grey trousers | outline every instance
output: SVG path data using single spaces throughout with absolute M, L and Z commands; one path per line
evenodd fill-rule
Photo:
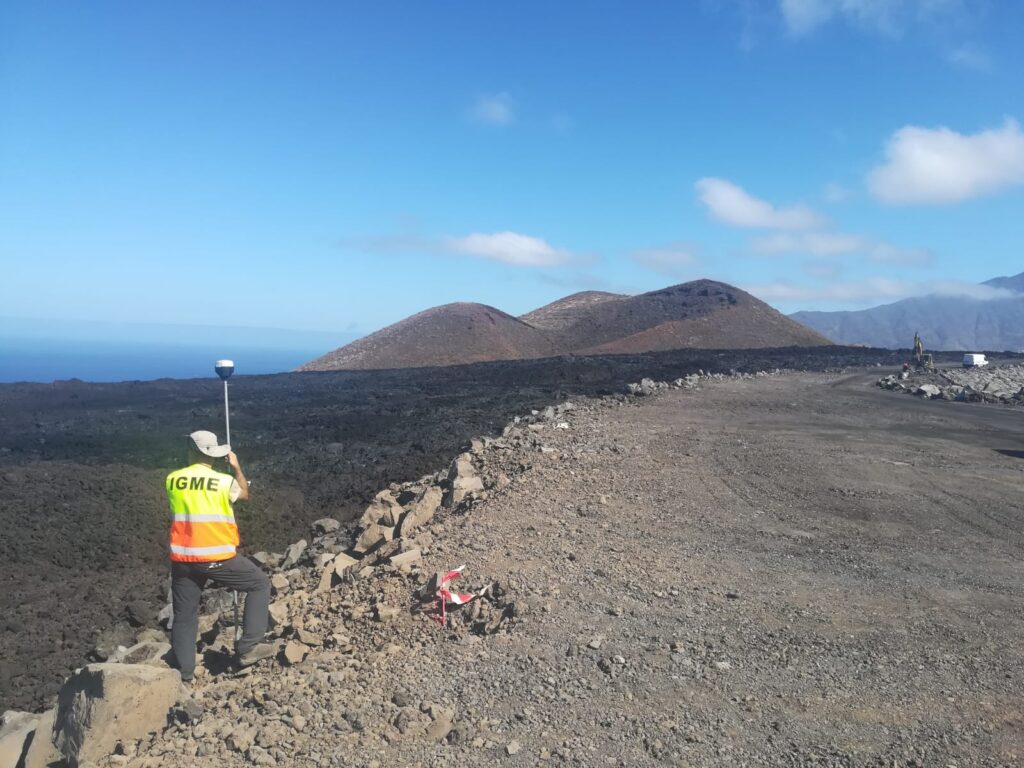
M 183 679 L 191 679 L 194 673 L 199 610 L 202 590 L 209 581 L 218 586 L 246 593 L 242 636 L 237 645 L 238 654 L 242 655 L 263 640 L 268 627 L 271 585 L 268 577 L 258 566 L 246 557 L 237 555 L 227 560 L 207 563 L 172 562 L 172 584 L 173 620 L 171 631 L 171 645 Z

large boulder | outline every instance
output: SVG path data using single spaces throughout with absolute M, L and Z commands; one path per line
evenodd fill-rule
M 306 550 L 308 545 L 305 539 L 302 539 L 288 547 L 284 560 L 281 565 L 281 570 L 287 570 L 295 566 L 299 561 Z
M 0 722 L 0 768 L 16 768 L 20 763 L 30 738 L 37 727 L 40 716 L 28 713 L 9 711 L 4 713 Z
M 353 551 L 360 554 L 370 553 L 386 542 L 391 541 L 394 537 L 394 528 L 375 524 L 369 524 L 362 532 L 353 546 Z
M 335 582 L 335 578 L 341 579 L 346 570 L 359 563 L 360 561 L 344 553 L 339 553 L 324 565 L 318 586 L 313 594 L 319 594 L 329 591 Z
M 324 517 L 313 522 L 312 527 L 315 533 L 319 535 L 324 535 L 338 531 L 340 527 L 340 522 L 336 519 L 328 517 Z
M 471 454 L 463 453 L 454 459 L 449 469 L 448 480 L 451 485 L 451 489 L 445 500 L 445 506 L 450 507 L 457 507 L 470 494 L 484 490 L 483 480 L 478 476 L 472 462 Z
M 359 563 L 360 561 L 344 553 L 339 553 L 335 558 L 331 565 L 336 575 L 341 578 L 346 571 Z
M 403 512 L 403 508 L 390 490 L 383 490 L 376 495 L 371 503 L 364 512 L 359 522 L 364 527 L 377 524 L 386 527 L 393 527 L 397 525 Z
M 40 716 L 30 743 L 26 752 L 23 768 L 47 768 L 53 764 L 61 761 L 62 756 L 53 743 L 56 709 L 51 709 Z
M 443 502 L 443 495 L 441 489 L 436 486 L 429 486 L 417 500 L 412 503 L 402 519 L 399 531 L 402 537 L 406 537 L 414 530 L 429 522 L 437 512 Z
M 151 666 L 101 663 L 89 665 L 77 671 L 65 682 L 58 695 L 54 743 L 71 766 L 96 761 L 111 754 L 119 743 L 142 738 L 165 727 L 168 722 L 168 716 L 178 697 L 180 686 L 180 673 L 176 670 Z

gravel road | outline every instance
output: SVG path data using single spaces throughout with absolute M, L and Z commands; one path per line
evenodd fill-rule
M 876 389 L 876 371 L 847 375 L 809 374 L 721 380 L 636 400 L 580 400 L 563 427 L 543 422 L 506 450 L 488 450 L 485 471 L 507 473 L 512 482 L 463 514 L 437 518 L 425 535 L 421 575 L 465 562 L 470 586 L 497 579 L 515 607 L 513 620 L 493 636 L 442 630 L 425 617 L 404 611 L 417 577 L 380 570 L 313 602 L 304 625 L 337 636 L 295 667 L 263 667 L 248 678 L 202 682 L 195 694 L 207 711 L 199 725 L 180 725 L 130 750 L 133 765 L 403 765 L 1008 766 L 1024 761 L 1024 518 L 1016 497 L 1024 469 L 1024 414 L 999 406 L 921 401 Z M 384 602 L 404 609 L 382 621 Z M 242 728 L 260 729 L 246 743 Z

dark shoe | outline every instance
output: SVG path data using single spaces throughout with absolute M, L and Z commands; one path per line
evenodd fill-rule
M 260 643 L 255 646 L 246 652 L 238 656 L 238 666 L 244 668 L 250 666 L 262 660 L 274 657 L 279 651 L 279 645 L 272 643 Z

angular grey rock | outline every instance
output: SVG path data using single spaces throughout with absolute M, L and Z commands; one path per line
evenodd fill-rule
M 291 640 L 284 646 L 283 655 L 284 660 L 287 665 L 294 665 L 303 661 L 309 653 L 309 648 L 304 644 L 295 640 Z
M 167 666 L 166 657 L 170 654 L 171 646 L 168 642 L 147 642 L 138 643 L 118 653 L 113 660 L 123 664 L 138 664 L 156 666 Z
M 335 558 L 333 562 L 333 568 L 336 575 L 342 577 L 344 572 L 360 562 L 360 561 L 344 553 L 339 553 Z
M 91 664 L 79 670 L 65 682 L 58 695 L 54 742 L 72 767 L 87 761 L 96 761 L 111 754 L 118 743 L 138 739 L 164 728 L 168 721 L 168 715 L 179 696 L 180 676 L 177 670 L 139 665 L 109 664 Z
M 25 754 L 23 768 L 47 768 L 61 760 L 62 756 L 53 743 L 56 709 L 52 708 L 40 716 L 30 743 Z M 5 764 L 0 760 L 0 766 Z
M 202 704 L 192 697 L 186 697 L 174 707 L 172 714 L 175 721 L 186 724 L 198 722 L 202 718 L 204 711 Z
M 153 612 L 150 607 L 145 601 L 139 600 L 135 600 L 128 604 L 125 611 L 129 624 L 135 628 L 140 628 L 152 624 L 154 616 Z
M 121 622 L 109 628 L 100 632 L 97 637 L 95 645 L 90 655 L 94 660 L 103 661 L 115 657 L 118 652 L 134 644 L 135 638 L 135 631 L 127 622 Z
M 667 386 L 664 382 L 657 382 L 649 378 L 643 378 L 640 383 L 640 394 L 645 396 L 653 394 L 654 392 Z
M 135 640 L 136 644 L 146 642 L 167 642 L 167 633 L 160 629 L 150 628 L 146 628 L 137 633 Z
M 322 567 L 321 574 L 318 584 L 313 593 L 314 595 L 323 593 L 329 591 L 333 584 L 334 574 L 335 573 L 333 559 Z
M 271 585 L 278 594 L 289 590 L 290 586 L 290 582 L 287 576 L 282 573 L 275 573 L 271 578 Z
M 425 734 L 428 739 L 436 742 L 440 742 L 446 740 L 454 725 L 454 711 L 446 708 L 439 708 L 433 713 L 434 719 L 427 729 Z
M 472 462 L 470 454 L 464 453 L 453 460 L 448 473 L 448 480 L 451 485 L 451 490 L 445 500 L 445 506 L 451 507 L 460 505 L 469 493 L 482 491 L 484 487 L 482 479 L 478 476 Z
M 246 727 L 239 725 L 231 731 L 225 742 L 227 747 L 232 750 L 237 752 L 244 753 L 248 751 L 253 744 L 259 732 L 255 726 Z
M 923 384 L 916 389 L 915 394 L 922 397 L 934 398 L 940 396 L 941 390 L 936 386 L 932 384 Z
M 312 631 L 303 628 L 296 631 L 296 635 L 295 636 L 298 641 L 308 646 L 318 646 L 322 645 L 322 641 L 321 637 Z
M 385 543 L 392 540 L 394 537 L 395 528 L 375 524 L 371 524 L 365 528 L 358 538 L 353 546 L 353 551 L 362 554 L 371 552 Z
M 283 626 L 288 623 L 289 617 L 289 612 L 286 603 L 281 599 L 270 604 L 269 609 L 269 613 L 272 626 L 279 627 Z
M 394 527 L 398 522 L 404 510 L 390 490 L 385 490 L 378 493 L 360 518 L 360 525 L 365 526 L 377 524 L 387 527 Z
M 19 765 L 26 748 L 27 743 L 36 729 L 40 716 L 29 713 L 9 711 L 3 714 L 3 723 L 0 727 L 0 768 L 14 768 Z
M 389 564 L 398 567 L 409 565 L 420 560 L 422 556 L 420 549 L 410 549 L 410 550 L 396 554 L 390 557 Z
M 313 522 L 312 527 L 314 532 L 321 535 L 337 531 L 340 527 L 340 522 L 334 518 L 324 517 Z
M 423 493 L 410 507 L 402 518 L 399 529 L 400 536 L 405 537 L 418 528 L 432 520 L 442 503 L 443 497 L 441 489 L 432 485 L 425 489 Z
M 305 552 L 308 545 L 305 539 L 301 539 L 289 546 L 286 552 L 284 561 L 281 566 L 282 570 L 287 570 L 295 566 Z
M 382 622 L 390 621 L 396 618 L 400 615 L 401 611 L 399 608 L 382 604 L 377 604 L 374 608 L 374 617 L 377 621 Z
M 280 555 L 268 553 L 263 550 L 252 555 L 252 559 L 264 567 L 271 568 L 277 567 L 281 560 L 281 556 Z

